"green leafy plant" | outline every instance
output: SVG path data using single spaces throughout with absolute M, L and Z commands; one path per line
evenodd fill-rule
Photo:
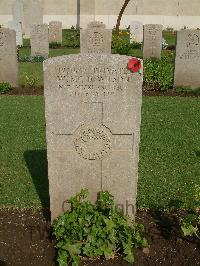
M 96 204 L 92 204 L 87 198 L 89 193 L 87 189 L 84 189 L 75 196 L 70 198 L 68 202 L 71 206 L 71 210 L 65 213 L 54 221 L 53 226 L 54 234 L 56 237 L 56 247 L 58 250 L 58 256 L 57 260 L 60 266 L 72 265 L 74 266 L 79 265 L 81 256 L 86 256 L 92 258 L 104 258 L 109 259 L 114 257 L 116 253 L 122 253 L 125 260 L 131 263 L 134 261 L 133 250 L 134 247 L 138 247 L 147 246 L 147 242 L 145 238 L 141 236 L 143 229 L 143 225 L 139 224 L 135 221 L 124 215 L 120 209 L 115 206 L 113 196 L 107 192 L 100 192 L 98 199 Z
M 18 54 L 18 61 L 21 62 L 25 62 L 36 63 L 43 62 L 46 58 L 42 56 L 39 55 L 35 56 L 27 55 L 19 56 Z
M 131 48 L 134 49 L 141 49 L 142 47 L 142 43 L 134 42 L 131 43 Z
M 146 59 L 144 61 L 144 85 L 154 89 L 155 90 L 165 91 L 173 87 L 173 69 L 174 69 L 170 56 L 164 55 L 161 59 L 161 60 L 156 58 Z
M 0 94 L 3 94 L 11 90 L 12 90 L 12 86 L 8 83 L 7 82 L 3 82 L 1 83 L 0 84 Z
M 63 45 L 64 47 L 75 48 L 80 47 L 80 29 L 72 27 L 71 29 L 65 30 L 63 32 Z
M 52 49 L 57 49 L 61 47 L 61 43 L 57 42 L 51 42 L 50 44 L 49 42 L 49 47 Z
M 194 213 L 193 214 L 189 214 L 183 219 L 181 224 L 181 228 L 183 232 L 184 236 L 196 236 L 199 240 L 200 238 L 200 214 Z
M 36 87 L 37 84 L 39 80 L 38 77 L 33 76 L 35 75 L 29 74 L 25 72 L 25 77 L 26 83 L 29 87 L 33 88 Z
M 132 48 L 132 43 L 131 45 L 130 41 L 126 38 L 121 37 L 123 36 L 113 35 L 112 42 L 112 48 L 114 49 L 114 53 L 120 54 L 123 55 L 129 55 Z
M 185 218 L 181 220 L 181 228 L 184 235 L 185 236 L 196 236 L 200 241 L 200 211 L 199 213 L 200 207 L 200 186 L 196 184 L 195 188 L 194 199 L 193 198 L 194 204 L 194 206 L 193 213 L 188 214 Z
M 200 95 L 200 88 L 197 88 L 193 89 L 190 87 L 184 87 L 180 86 L 182 87 L 178 86 L 180 87 L 176 87 L 176 92 L 181 93 L 186 93 L 187 94 L 188 93 L 196 95 Z

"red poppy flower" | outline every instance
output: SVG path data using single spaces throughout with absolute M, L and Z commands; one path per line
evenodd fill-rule
M 141 61 L 140 60 L 136 58 L 133 58 L 129 60 L 128 65 L 128 69 L 134 73 L 136 72 L 140 72 L 139 71 L 141 68 Z

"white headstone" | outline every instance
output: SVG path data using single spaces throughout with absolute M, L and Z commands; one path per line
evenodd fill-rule
M 145 25 L 144 26 L 144 37 L 143 54 L 143 58 L 161 58 L 162 44 L 162 25 L 156 24 L 147 24 Z
M 16 31 L 16 42 L 17 46 L 23 46 L 23 38 L 22 29 L 22 25 L 19 21 L 19 23 L 15 21 L 9 21 L 8 24 L 8 28 L 11 29 L 12 29 Z
M 143 23 L 139 21 L 132 21 L 130 25 L 130 38 L 131 42 L 142 43 L 143 41 Z
M 185 86 L 193 88 L 197 88 L 200 87 L 200 30 L 182 30 L 177 33 L 177 38 L 176 55 L 175 64 L 174 85 L 175 87 L 180 86 Z
M 53 220 L 64 211 L 63 205 L 66 200 L 83 188 L 88 188 L 93 202 L 97 199 L 97 193 L 100 191 L 108 191 L 113 194 L 117 203 L 127 209 L 127 214 L 134 215 L 136 199 L 138 172 L 140 129 L 142 94 L 142 77 L 137 73 L 133 73 L 127 69 L 127 64 L 131 57 L 116 55 L 78 54 L 48 59 L 44 63 L 45 106 L 48 165 L 51 216 Z
M 43 9 L 39 0 L 23 0 L 23 5 L 24 19 L 25 35 L 26 37 L 30 37 L 30 30 L 32 25 L 35 24 L 42 24 L 43 22 Z
M 23 5 L 23 1 L 21 0 L 16 0 L 13 2 L 12 9 L 13 19 L 14 23 L 18 24 L 16 25 L 21 24 L 22 31 L 23 31 L 24 23 Z
M 39 24 L 37 25 L 32 25 L 31 28 L 31 35 L 30 39 L 31 47 L 31 55 L 34 56 L 38 56 L 36 55 L 42 56 L 46 58 L 48 58 L 49 52 L 49 42 L 48 25 L 46 24 Z
M 106 29 L 106 27 L 103 23 L 95 21 L 88 24 L 87 29 L 82 29 L 80 32 L 80 45 L 81 53 L 84 54 L 90 53 L 105 54 L 111 54 L 111 48 L 112 34 L 112 30 Z
M 53 21 L 49 22 L 49 40 L 50 44 L 52 42 L 62 43 L 62 22 L 58 21 Z
M 18 63 L 17 58 L 16 37 L 16 31 L 5 28 L 0 28 L 0 82 L 6 82 L 10 83 L 13 87 L 17 87 L 18 85 Z

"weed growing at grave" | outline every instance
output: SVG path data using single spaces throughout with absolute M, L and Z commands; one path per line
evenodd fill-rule
M 161 60 L 156 58 L 146 59 L 144 61 L 144 82 L 146 86 L 156 89 L 156 90 L 165 91 L 173 87 L 173 66 L 171 62 L 171 57 L 164 55 Z
M 167 49 L 168 45 L 167 41 L 163 38 L 162 41 L 162 49 Z
M 53 225 L 54 233 L 57 241 L 56 246 L 58 250 L 58 261 L 60 266 L 69 265 L 79 265 L 81 256 L 86 256 L 92 258 L 104 258 L 109 259 L 114 257 L 116 253 L 122 253 L 125 260 L 131 263 L 134 261 L 133 250 L 134 247 L 138 247 L 147 246 L 147 242 L 145 238 L 141 236 L 143 229 L 143 225 L 139 224 L 132 220 L 127 216 L 125 216 L 119 208 L 115 206 L 113 196 L 107 192 L 100 192 L 96 205 L 91 203 L 87 199 L 89 193 L 87 189 L 84 189 L 75 196 L 70 198 L 68 202 L 71 204 L 71 211 L 65 212 L 63 215 L 56 219 Z
M 196 236 L 200 241 L 200 211 L 199 213 L 200 207 L 200 186 L 196 185 L 195 188 L 194 202 L 194 206 L 193 213 L 187 215 L 181 222 L 181 228 L 184 235 L 185 236 Z
M 25 73 L 25 78 L 26 82 L 29 87 L 34 88 L 37 84 L 39 80 L 37 77 L 27 73 Z
M 196 236 L 200 241 L 200 214 L 195 213 L 193 214 L 189 214 L 183 219 L 181 224 L 181 228 L 183 232 L 184 236 Z
M 52 42 L 50 43 L 49 44 L 49 48 L 56 49 L 61 47 L 61 43 L 57 42 Z
M 12 88 L 12 87 L 9 83 L 5 82 L 1 82 L 3 83 L 0 83 L 0 94 L 3 94 L 11 90 Z

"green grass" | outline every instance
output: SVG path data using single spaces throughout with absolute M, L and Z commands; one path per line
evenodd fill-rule
M 139 183 L 138 206 L 146 208 L 168 208 L 172 206 L 186 208 L 192 208 L 194 201 L 195 189 L 195 185 L 200 186 L 200 122 L 199 118 L 200 114 L 199 99 L 195 98 L 150 97 L 146 97 L 144 101 L 142 117 L 143 117 L 141 131 L 142 133 L 140 151 L 140 176 Z
M 176 32 L 168 31 L 163 31 L 163 37 L 167 42 L 169 45 L 175 45 L 176 43 Z
M 20 62 L 19 65 L 19 71 L 20 85 L 25 86 L 27 86 L 26 77 L 25 79 L 26 76 L 38 78 L 37 86 L 43 86 L 43 70 L 42 63 L 36 63 L 24 62 Z M 75 54 L 79 53 L 80 49 L 79 48 L 75 49 L 71 48 L 64 48 L 60 49 L 50 49 L 50 52 L 49 57 L 62 56 L 62 55 Z M 31 54 L 31 49 L 27 47 L 23 48 L 20 48 L 19 50 L 19 54 L 20 56 L 29 55 Z
M 200 115 L 199 98 L 148 97 L 144 97 L 143 102 L 141 135 L 140 156 L 140 165 L 138 191 L 138 206 L 141 208 L 167 208 L 173 205 L 183 208 L 191 208 L 193 204 L 193 199 L 195 192 L 195 185 L 200 185 L 200 123 L 199 119 Z M 0 206 L 21 207 L 48 207 L 48 190 L 45 133 L 44 104 L 44 98 L 41 96 L 0 96 L 0 146 L 1 150 L 0 155 Z
M 20 80 L 20 85 L 25 86 L 27 86 L 26 76 L 30 77 L 34 77 L 38 79 L 36 86 L 42 86 L 43 84 L 43 68 L 42 63 L 36 63 L 24 62 L 20 62 L 19 65 L 19 70 L 20 76 L 19 74 Z
M 44 205 L 48 206 L 48 187 L 45 152 L 38 152 L 46 149 L 45 140 L 44 100 L 43 97 L 36 96 L 34 97 L 10 96 L 12 97 L 0 96 L 0 108 L 1 112 L 0 121 L 0 144 L 1 148 L 0 157 L 0 205 L 23 207 L 40 206 L 41 202 L 37 192 L 40 187 L 42 201 Z M 31 171 L 32 177 L 30 173 L 28 165 L 32 165 Z M 35 153 L 30 151 L 39 151 Z M 35 178 L 33 182 L 32 176 Z

